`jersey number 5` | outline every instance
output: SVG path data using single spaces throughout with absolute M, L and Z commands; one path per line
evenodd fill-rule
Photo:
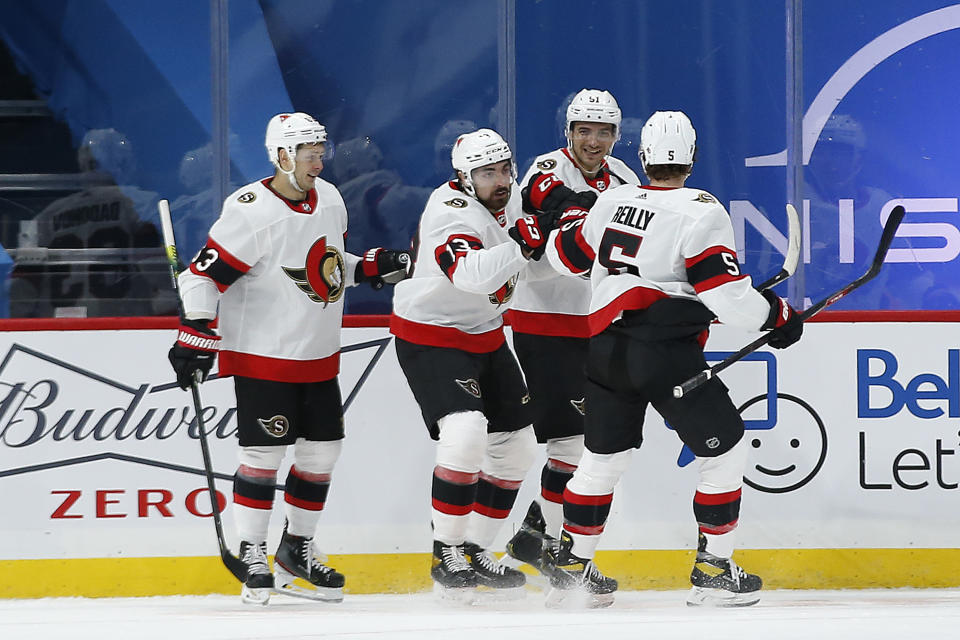
M 625 272 L 635 275 L 639 275 L 639 269 L 633 264 L 623 261 L 623 259 L 636 258 L 638 252 L 643 239 L 643 237 L 608 228 L 603 235 L 598 253 L 598 260 L 608 271 L 609 275 L 616 275 Z

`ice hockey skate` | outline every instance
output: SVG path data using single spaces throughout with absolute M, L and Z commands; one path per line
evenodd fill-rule
M 520 528 L 506 544 L 506 553 L 514 559 L 532 566 L 542 573 L 542 559 L 545 542 L 556 540 L 545 533 L 546 525 L 539 503 L 533 501 L 530 506 Z
M 472 543 L 464 543 L 463 548 L 465 558 L 476 574 L 477 586 L 477 596 L 483 599 L 504 600 L 512 600 L 525 597 L 526 576 L 521 572 L 502 563 L 492 552 Z
M 280 545 L 275 556 L 275 593 L 324 602 L 341 602 L 343 597 L 344 575 L 325 565 L 326 557 L 314 549 L 312 538 L 290 535 L 285 528 Z
M 748 606 L 759 602 L 762 583 L 761 577 L 746 572 L 731 559 L 715 556 L 705 551 L 706 538 L 701 534 L 695 563 L 690 578 L 692 587 L 687 599 L 688 606 L 706 606 L 729 607 Z
M 241 541 L 239 552 L 240 559 L 247 567 L 247 578 L 242 588 L 241 595 L 242 602 L 247 604 L 266 605 L 269 600 L 271 592 L 274 586 L 274 579 L 269 566 L 266 553 L 266 542 L 256 543 Z
M 433 552 L 431 572 L 431 577 L 434 582 L 434 593 L 442 599 L 449 600 L 465 604 L 471 604 L 475 596 L 475 588 L 479 583 L 477 572 L 466 558 L 463 545 L 448 545 L 435 540 L 433 544 Z
M 564 531 L 558 545 L 548 545 L 543 551 L 542 569 L 550 580 L 551 588 L 546 597 L 546 606 L 554 608 L 564 607 L 575 608 L 600 608 L 612 605 L 618 585 L 617 581 L 602 574 L 593 562 L 573 555 L 572 551 L 573 539 Z

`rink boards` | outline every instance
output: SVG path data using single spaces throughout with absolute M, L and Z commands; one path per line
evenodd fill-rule
M 954 549 L 960 516 L 955 506 L 960 473 L 960 350 L 954 324 L 935 322 L 811 323 L 801 343 L 786 351 L 762 351 L 722 375 L 746 421 L 751 452 L 745 482 L 737 558 L 771 587 L 806 588 L 960 585 L 960 552 Z M 232 578 L 219 564 L 190 396 L 173 386 L 165 355 L 173 336 L 172 328 L 120 330 L 10 331 L 0 333 L 0 549 L 0 597 L 192 594 L 236 591 Z M 347 437 L 317 536 L 353 593 L 418 591 L 429 586 L 430 483 L 434 449 L 398 365 L 389 332 L 380 326 L 344 329 L 341 386 L 346 405 Z M 675 435 L 651 409 L 646 416 L 645 441 L 617 490 L 597 563 L 627 588 L 683 588 L 697 531 L 690 508 L 697 474 Z M 232 381 L 210 380 L 201 390 L 228 540 L 236 550 L 230 507 L 236 452 Z M 714 328 L 706 351 L 718 359 L 755 336 L 725 327 Z M 537 489 L 542 453 L 521 490 L 517 511 L 523 512 Z M 269 545 L 274 549 L 283 523 L 278 492 Z M 504 543 L 523 513 L 514 513 L 499 539 Z

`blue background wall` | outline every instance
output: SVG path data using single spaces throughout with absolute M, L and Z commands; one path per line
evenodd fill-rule
M 351 212 L 350 249 L 408 243 L 428 192 L 448 176 L 448 144 L 467 127 L 492 126 L 511 136 L 521 172 L 532 157 L 562 144 L 562 107 L 570 94 L 585 87 L 610 89 L 628 119 L 614 153 L 635 167 L 638 128 L 654 109 L 683 109 L 698 130 L 699 159 L 689 184 L 710 190 L 729 206 L 736 226 L 743 229 L 741 258 L 747 271 L 765 278 L 782 260 L 770 231 L 758 230 L 756 215 L 785 230 L 786 167 L 746 165 L 747 158 L 776 154 L 787 146 L 786 3 L 757 0 L 642 2 L 627 0 L 406 1 L 398 0 L 232 0 L 229 4 L 229 102 L 213 105 L 210 96 L 210 6 L 201 2 L 130 3 L 119 0 L 55 0 L 43 3 L 0 2 L 0 35 L 59 117 L 69 124 L 77 141 L 90 128 L 115 127 L 131 139 L 138 155 L 137 185 L 176 202 L 188 246 L 197 246 L 217 211 L 202 149 L 212 141 L 212 108 L 229 115 L 230 183 L 237 186 L 271 172 L 261 143 L 265 121 L 273 114 L 290 108 L 310 112 L 326 124 L 336 145 L 323 176 L 341 187 Z M 809 201 L 809 256 L 797 295 L 816 300 L 865 270 L 879 237 L 881 209 L 895 198 L 941 199 L 925 205 L 938 211 L 909 213 L 906 222 L 947 225 L 908 228 L 893 248 L 909 250 L 911 261 L 888 264 L 881 278 L 837 305 L 855 309 L 934 309 L 958 307 L 957 154 L 960 138 L 954 122 L 959 100 L 955 52 L 960 49 L 960 6 L 941 1 L 802 2 L 802 93 L 805 110 L 837 71 L 873 40 L 921 15 L 946 8 L 935 21 L 943 32 L 919 39 L 881 60 L 835 104 L 833 119 L 816 142 L 804 171 L 803 198 Z M 348 303 L 352 312 L 383 312 L 389 308 L 389 295 L 359 292 Z M 201 184 L 182 178 L 181 167 L 191 151 Z M 843 221 L 851 219 L 853 237 L 843 238 Z

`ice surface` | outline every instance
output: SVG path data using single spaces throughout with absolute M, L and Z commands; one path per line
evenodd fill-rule
M 898 590 L 810 591 L 766 591 L 760 604 L 743 609 L 696 609 L 685 606 L 685 592 L 621 592 L 611 609 L 587 611 L 556 611 L 544 609 L 542 593 L 531 590 L 524 601 L 465 607 L 439 603 L 432 594 L 400 595 L 347 595 L 342 604 L 323 604 L 275 596 L 267 607 L 242 606 L 237 596 L 207 596 L 99 599 L 0 600 L 0 637 L 4 640 L 38 639 L 75 640 L 143 639 L 184 640 L 312 639 L 525 640 L 575 638 L 579 640 L 611 640 L 734 639 L 739 640 L 922 639 L 960 638 L 960 590 Z

